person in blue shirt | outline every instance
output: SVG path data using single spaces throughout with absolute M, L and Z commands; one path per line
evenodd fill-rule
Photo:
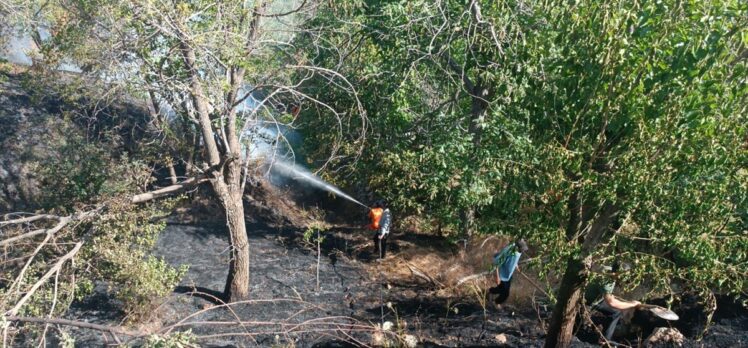
M 493 266 L 495 270 L 495 274 L 496 286 L 489 289 L 490 294 L 496 295 L 494 302 L 499 305 L 506 301 L 509 295 L 513 273 L 517 269 L 521 255 L 529 249 L 524 239 L 520 239 L 509 244 L 495 254 L 493 258 Z

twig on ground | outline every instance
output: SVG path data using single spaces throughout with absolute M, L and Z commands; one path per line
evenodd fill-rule
M 55 318 L 22 317 L 14 316 L 6 316 L 6 321 L 17 322 L 35 323 L 46 324 L 50 324 L 70 326 L 100 331 L 109 333 L 113 336 L 117 335 L 130 336 L 143 336 L 144 332 L 127 330 L 122 328 L 97 324 L 86 322 L 71 320 Z
M 484 271 L 479 273 L 467 276 L 460 279 L 458 281 L 455 286 L 459 286 L 467 282 L 478 279 L 482 277 L 484 277 L 492 273 L 491 271 Z
M 445 287 L 444 285 L 432 277 L 429 276 L 424 272 L 419 269 L 415 266 L 409 263 L 406 264 L 412 273 L 413 274 L 420 278 L 424 279 L 429 282 L 437 286 L 441 287 Z

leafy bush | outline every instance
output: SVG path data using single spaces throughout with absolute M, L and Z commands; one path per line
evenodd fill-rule
M 108 153 L 95 144 L 86 143 L 85 139 L 71 132 L 65 139 L 59 139 L 57 144 L 52 145 L 55 149 L 54 155 L 42 162 L 39 171 L 43 180 L 43 191 L 42 198 L 44 208 L 51 208 L 59 207 L 68 211 L 73 207 L 65 203 L 74 202 L 89 202 L 95 199 L 101 192 L 102 188 L 109 177 L 109 166 L 111 159 Z
M 161 201 L 158 207 L 154 206 L 133 207 L 128 204 L 110 208 L 112 212 L 94 222 L 90 230 L 96 235 L 86 251 L 91 263 L 95 266 L 94 277 L 109 281 L 114 295 L 123 304 L 123 308 L 132 321 L 139 318 L 153 309 L 153 305 L 161 298 L 171 292 L 186 271 L 186 266 L 176 269 L 170 266 L 164 261 L 148 255 L 157 240 L 158 235 L 166 225 L 162 218 L 173 206 L 176 200 Z
M 165 224 L 163 219 L 179 200 L 174 199 L 151 204 L 132 205 L 129 197 L 145 190 L 152 179 L 150 167 L 140 159 L 147 158 L 145 153 L 139 153 L 136 160 L 122 152 L 116 137 L 89 138 L 73 120 L 51 118 L 36 125 L 43 130 L 42 148 L 35 149 L 27 159 L 34 169 L 33 173 L 40 186 L 38 201 L 28 203 L 51 213 L 63 216 L 99 208 L 101 212 L 91 221 L 82 221 L 68 226 L 54 234 L 54 245 L 43 246 L 33 259 L 16 289 L 2 289 L 0 298 L 7 303 L 13 303 L 48 270 L 51 264 L 70 249 L 69 245 L 83 240 L 83 248 L 75 257 L 75 264 L 65 264 L 56 280 L 40 287 L 27 304 L 22 307 L 20 314 L 31 316 L 62 315 L 74 299 L 80 299 L 93 292 L 95 282 L 109 283 L 112 294 L 122 305 L 130 320 L 135 320 L 152 309 L 155 303 L 170 292 L 185 272 L 185 268 L 176 269 L 149 254 Z M 35 251 L 36 243 L 13 245 L 4 256 L 8 259 L 25 259 Z M 0 268 L 0 278 L 12 280 L 16 278 L 22 264 L 13 263 Z M 41 221 L 34 228 L 52 228 L 57 221 Z M 3 231 L 7 236 L 23 233 L 23 227 L 17 229 L 7 228 Z
M 183 332 L 177 332 L 166 335 L 150 335 L 143 346 L 145 348 L 176 348 L 199 347 L 196 343 L 196 337 L 192 334 L 191 329 Z

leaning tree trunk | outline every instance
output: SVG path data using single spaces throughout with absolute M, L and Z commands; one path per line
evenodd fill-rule
M 578 310 L 578 305 L 581 300 L 581 289 L 587 277 L 586 267 L 582 261 L 578 259 L 570 259 L 567 263 L 567 268 L 557 295 L 558 300 L 554 309 L 551 322 L 545 342 L 544 347 L 548 348 L 553 347 L 568 347 L 571 341 L 576 317 Z
M 577 312 L 582 299 L 582 288 L 587 279 L 591 262 L 590 255 L 607 234 L 613 221 L 619 210 L 617 206 L 610 202 L 605 202 L 595 216 L 594 221 L 588 226 L 592 214 L 589 206 L 582 205 L 579 192 L 574 189 L 568 204 L 570 215 L 566 233 L 570 242 L 581 244 L 581 254 L 571 257 L 567 262 L 567 266 L 558 291 L 557 298 L 544 346 L 546 348 L 568 347 L 571 341 Z M 581 232 L 589 229 L 585 236 Z

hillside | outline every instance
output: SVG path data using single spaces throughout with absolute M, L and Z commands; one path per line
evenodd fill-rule
M 745 0 L 691 1 L 360 0 L 154 1 L 1 0 L 0 7 L 0 317 L 3 347 L 76 347 L 119 346 L 153 348 L 236 347 L 748 347 L 748 4 Z

